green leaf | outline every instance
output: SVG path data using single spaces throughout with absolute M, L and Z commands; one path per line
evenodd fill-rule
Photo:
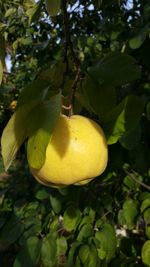
M 49 100 L 42 103 L 33 111 L 30 118 L 29 117 L 28 126 L 28 135 L 29 137 L 27 147 L 27 156 L 30 167 L 37 169 L 41 168 L 45 161 L 46 151 L 47 146 L 49 142 L 54 128 L 61 111 L 61 93 L 58 94 L 50 98 Z
M 119 138 L 122 138 L 121 144 L 125 147 L 129 149 L 130 149 L 130 144 L 132 148 L 136 145 L 137 145 L 140 138 L 140 132 L 139 132 L 135 141 L 134 142 L 136 143 L 131 144 L 132 140 L 134 131 L 137 130 L 136 127 L 140 127 L 138 125 L 142 115 L 144 109 L 145 103 L 145 99 L 143 99 L 137 96 L 133 95 L 130 95 L 127 97 L 110 112 L 105 116 L 104 121 L 104 128 L 108 141 L 107 139 L 108 144 L 113 144 L 117 142 Z
M 93 244 L 91 245 L 84 245 L 80 247 L 79 253 L 79 257 L 83 265 L 83 266 L 90 267 L 97 267 L 98 256 L 96 248 Z
M 127 100 L 128 99 L 125 99 L 119 104 L 110 112 L 105 116 L 104 121 L 103 128 L 104 126 L 104 131 L 106 135 L 107 139 L 107 143 L 109 144 L 113 144 L 117 142 L 120 137 L 125 131 L 125 118 L 124 120 L 125 114 L 125 108 Z
M 1 60 L 0 61 L 0 85 L 1 85 L 3 77 L 3 66 Z
M 44 266 L 45 267 L 51 267 L 56 265 L 57 261 L 57 251 L 56 236 L 51 234 L 49 234 L 43 239 L 42 243 L 41 254 L 41 259 L 42 263 Z
M 137 205 L 136 201 L 135 201 L 131 199 L 127 199 L 124 203 L 123 206 L 123 210 L 119 212 L 122 212 L 122 215 L 124 219 L 124 221 L 128 228 L 131 229 L 133 228 L 135 224 L 135 220 L 138 213 L 137 206 Z
M 64 61 L 60 60 L 60 61 L 53 63 L 55 64 L 51 64 L 51 66 L 47 69 L 42 71 L 39 76 L 40 78 L 47 81 L 51 84 L 52 88 L 56 88 L 58 91 L 58 88 L 60 88 L 63 82 L 64 76 L 64 74 L 66 70 L 66 63 L 65 65 Z
M 80 221 L 81 217 L 81 213 L 79 209 L 73 206 L 70 206 L 65 210 L 64 215 L 64 219 L 63 224 L 64 222 L 64 228 L 69 232 L 73 231 L 74 229 L 74 232 L 76 228 Z
M 148 102 L 146 109 L 147 118 L 150 122 L 150 102 Z
M 0 84 L 1 86 L 3 75 L 3 70 L 5 66 L 5 41 L 3 36 L 0 32 Z
M 142 213 L 148 208 L 150 208 L 150 198 L 147 198 L 142 201 L 140 209 Z
M 147 171 L 150 165 L 150 152 L 147 146 L 148 145 L 141 144 L 141 143 L 137 145 L 133 150 L 129 151 L 129 157 L 131 164 L 132 168 L 141 172 L 146 171 Z
M 62 208 L 62 198 L 61 200 L 60 195 L 52 195 L 51 193 L 50 197 L 50 201 L 53 209 L 56 214 L 60 212 Z
M 64 261 L 66 252 L 68 247 L 67 242 L 65 237 L 61 236 L 62 237 L 58 237 L 57 240 L 57 252 L 58 266 L 59 266 L 63 265 L 64 267 Z
M 116 249 L 116 236 L 114 228 L 109 224 L 107 223 L 105 223 L 100 230 L 96 232 L 95 237 L 98 242 L 97 247 L 98 248 L 102 250 L 103 250 L 103 256 L 105 251 L 106 254 L 106 261 L 109 262 L 110 262 L 113 257 L 114 257 Z
M 92 67 L 88 70 L 89 75 L 93 77 L 93 79 L 99 83 L 101 85 L 105 84 L 105 86 L 111 87 L 123 85 L 135 80 L 139 78 L 140 76 L 140 70 L 138 66 L 137 67 L 136 62 L 134 58 L 126 54 L 117 52 L 113 52 L 111 53 L 110 53 L 101 60 L 96 66 Z
M 26 240 L 26 244 L 25 245 L 21 251 L 17 256 L 14 263 L 13 267 L 36 267 L 38 265 L 40 257 L 41 245 L 41 240 L 40 240 L 36 237 L 35 236 L 31 236 L 30 238 Z
M 29 122 L 30 112 L 45 98 L 48 88 L 48 83 L 45 81 L 39 80 L 33 82 L 26 87 L 25 88 L 21 93 L 19 98 L 17 107 L 16 111 L 10 119 L 3 131 L 1 139 L 2 155 L 5 169 L 7 171 L 15 157 L 17 152 L 21 145 L 27 137 L 28 136 L 28 132 Z
M 81 228 L 78 234 L 77 239 L 79 241 L 86 242 L 87 239 L 93 235 L 93 228 L 91 224 L 84 224 Z
M 38 200 L 42 200 L 50 198 L 49 197 L 49 193 L 45 190 L 47 189 L 41 189 L 37 191 L 35 196 Z
M 147 34 L 149 30 L 149 25 L 146 25 L 145 27 L 137 31 L 137 32 L 134 37 L 129 40 L 129 44 L 130 48 L 135 49 L 139 48 L 143 43 L 145 41 Z
M 142 248 L 141 255 L 142 261 L 146 266 L 150 266 L 150 240 L 147 240 L 144 244 Z
M 41 0 L 37 3 L 34 3 L 34 5 L 28 9 L 27 9 L 26 13 L 29 18 L 29 22 L 30 24 L 39 19 L 41 13 L 42 3 L 43 5 L 43 0 Z
M 60 8 L 61 0 L 45 0 L 46 7 L 47 11 L 48 12 L 50 16 L 56 16 L 57 14 L 60 10 Z
M 79 251 L 79 256 L 81 260 L 81 261 L 86 267 L 87 261 L 88 263 L 88 259 L 90 252 L 90 247 L 88 245 L 85 245 L 81 246 L 81 247 Z
M 100 85 L 97 81 L 93 79 L 88 75 L 87 76 L 82 87 L 82 95 L 86 97 L 88 101 L 88 105 L 91 106 L 92 110 L 101 117 L 105 116 L 109 111 L 115 107 L 116 101 L 116 91 L 114 87 Z
M 5 16 L 6 18 L 11 16 L 15 14 L 16 12 L 16 8 L 10 8 L 6 10 Z
M 139 123 L 137 126 L 130 131 L 125 132 L 121 137 L 119 140 L 120 144 L 127 149 L 130 150 L 134 149 L 140 142 L 141 138 L 141 127 Z
M 78 248 L 79 250 L 79 246 L 80 247 L 82 243 L 77 241 L 74 243 L 73 243 L 70 249 L 68 254 L 66 267 L 71 267 L 75 266 L 75 255 Z
M 21 235 L 24 231 L 24 225 L 14 216 L 12 216 L 9 220 L 3 227 L 0 232 L 0 240 L 7 242 L 10 244 L 11 244 L 17 241 Z

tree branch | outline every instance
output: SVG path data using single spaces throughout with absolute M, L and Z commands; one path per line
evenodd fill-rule
M 68 115 L 72 115 L 73 111 L 73 110 L 75 95 L 78 83 L 80 79 L 80 63 L 79 59 L 76 54 L 74 50 L 73 44 L 71 38 L 70 28 L 69 19 L 69 14 L 67 10 L 67 2 L 66 0 L 62 0 L 62 4 L 63 16 L 64 23 L 65 41 L 65 53 L 64 60 L 66 63 L 66 72 L 67 72 L 69 67 L 68 56 L 68 50 L 70 50 L 70 52 L 76 67 L 76 73 L 74 81 L 72 85 L 72 88 L 69 101 L 70 101 L 71 107 L 69 111 L 70 111 L 70 114 Z
M 149 191 L 150 191 L 150 186 L 149 186 L 146 184 L 138 180 L 134 174 L 129 172 L 128 170 L 124 169 L 124 172 L 134 181 L 141 186 L 145 188 Z

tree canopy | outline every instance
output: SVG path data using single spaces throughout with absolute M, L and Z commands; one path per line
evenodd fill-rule
M 83 267 L 144 266 L 150 266 L 150 188 L 149 184 L 150 174 L 150 61 L 149 53 L 150 43 L 150 0 L 135 0 L 131 1 L 119 0 L 69 0 L 13 0 L 2 0 L 0 4 L 0 121 L 1 137 L 0 186 L 1 190 L 0 201 L 0 254 L 4 251 L 2 260 L 3 266 L 24 267 L 59 267 Z M 101 125 L 106 136 L 109 149 L 109 160 L 107 168 L 103 175 L 95 179 L 87 185 L 79 187 L 71 186 L 64 188 L 50 188 L 40 185 L 34 180 L 29 171 L 27 161 L 35 168 L 40 168 L 45 160 L 45 152 L 56 121 L 62 111 L 66 114 L 81 114 L 93 119 Z M 4 175 L 4 169 L 10 171 L 6 179 Z

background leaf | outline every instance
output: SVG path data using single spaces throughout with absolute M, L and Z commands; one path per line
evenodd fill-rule
M 22 250 L 17 256 L 14 263 L 13 267 L 25 267 L 29 266 L 30 267 L 36 267 L 38 263 L 40 258 L 41 240 L 40 240 L 36 237 L 32 236 L 34 237 L 30 237 L 26 242 L 25 246 Z
M 115 86 L 119 86 L 135 80 L 139 78 L 140 76 L 140 70 L 138 66 L 137 67 L 136 62 L 134 58 L 126 54 L 117 52 L 114 52 L 110 53 L 101 60 L 100 61 L 97 65 L 88 69 L 88 71 L 89 75 L 93 77 L 93 79 L 97 81 L 100 85 L 104 84 L 112 87 Z
M 47 267 L 56 266 L 57 260 L 57 249 L 56 240 L 56 236 L 52 234 L 47 235 L 45 238 L 44 238 L 42 242 L 41 255 L 41 259 L 44 266 L 45 267 Z
M 142 261 L 146 266 L 150 266 L 150 240 L 147 240 L 143 245 L 141 254 L 142 260 Z
M 139 48 L 143 43 L 144 42 L 147 35 L 149 29 L 149 25 L 146 25 L 145 27 L 137 31 L 137 32 L 134 37 L 129 40 L 129 44 L 130 48 L 135 49 Z
M 64 214 L 64 218 L 63 225 L 64 223 L 64 228 L 69 232 L 74 230 L 74 232 L 76 228 L 79 223 L 81 218 L 81 214 L 79 209 L 73 206 L 69 206 L 65 211 Z
M 116 236 L 114 228 L 109 224 L 105 223 L 100 230 L 95 233 L 95 237 L 98 242 L 97 247 L 97 248 L 101 249 L 101 251 L 105 252 L 106 261 L 109 262 L 114 257 L 116 249 Z
M 1 60 L 0 61 L 0 85 L 1 85 L 3 77 L 3 66 Z
M 50 16 L 56 16 L 60 9 L 60 5 L 61 1 L 59 0 L 45 0 L 47 10 Z

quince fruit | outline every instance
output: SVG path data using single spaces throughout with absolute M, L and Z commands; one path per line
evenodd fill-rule
M 41 169 L 36 169 L 30 168 L 33 175 L 39 182 L 45 185 L 50 186 L 57 186 L 55 187 L 70 185 L 70 184 L 81 185 L 85 184 L 89 182 L 97 176 L 103 173 L 106 167 L 108 158 L 108 152 L 107 143 L 102 129 L 97 123 L 90 119 L 80 115 L 72 115 L 70 118 L 64 115 L 60 115 L 55 127 L 50 141 L 47 147 L 46 153 L 46 157 L 45 162 Z

